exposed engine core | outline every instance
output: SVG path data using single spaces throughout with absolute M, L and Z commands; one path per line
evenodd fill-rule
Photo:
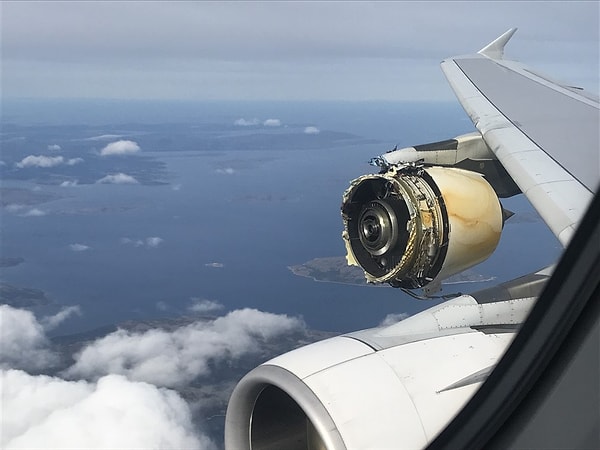
M 393 165 L 385 173 L 365 175 L 353 180 L 343 196 L 342 213 L 344 224 L 343 238 L 346 245 L 348 264 L 362 267 L 369 282 L 380 283 L 386 282 L 393 286 L 411 289 L 437 285 L 443 279 L 466 269 L 486 259 L 495 249 L 499 241 L 503 223 L 502 208 L 494 190 L 480 174 L 455 168 L 402 166 Z

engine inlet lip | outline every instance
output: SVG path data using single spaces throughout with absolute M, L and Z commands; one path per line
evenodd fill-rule
M 391 206 L 383 200 L 372 200 L 364 204 L 359 215 L 358 226 L 358 233 L 360 241 L 364 248 L 369 253 L 374 256 L 382 256 L 395 246 L 398 239 L 398 224 L 396 216 Z

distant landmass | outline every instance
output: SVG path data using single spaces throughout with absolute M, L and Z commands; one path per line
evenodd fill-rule
M 323 257 L 316 258 L 299 265 L 288 266 L 288 269 L 296 275 L 313 279 L 314 281 L 338 283 L 368 286 L 365 278 L 363 270 L 358 267 L 348 265 L 345 257 Z
M 296 275 L 304 277 L 311 278 L 316 281 L 348 284 L 366 286 L 374 286 L 367 283 L 362 269 L 355 266 L 348 266 L 347 262 L 345 257 L 323 257 L 313 259 L 302 264 L 287 267 Z M 493 281 L 494 277 L 485 276 L 477 273 L 472 270 L 466 270 L 443 281 L 443 284 L 455 284 Z
M 303 150 L 376 144 L 378 140 L 366 138 L 347 132 L 317 129 L 306 124 L 289 124 L 266 127 L 259 123 L 241 125 L 216 123 L 184 123 L 125 123 L 105 125 L 100 129 L 95 125 L 27 125 L 8 123 L 3 125 L 3 131 L 7 137 L 2 143 L 6 149 L 0 169 L 2 180 L 32 181 L 39 185 L 73 186 L 100 183 L 115 183 L 112 178 L 102 181 L 109 174 L 125 174 L 134 179 L 134 184 L 157 186 L 170 184 L 171 176 L 167 169 L 167 164 L 159 157 L 168 152 L 196 152 L 219 154 L 230 151 L 259 151 L 276 149 Z M 63 158 L 62 162 L 44 166 L 34 165 L 19 166 L 26 157 L 40 156 L 30 146 L 21 144 L 20 136 L 27 136 L 27 140 L 45 142 L 50 135 L 56 143 L 52 153 Z M 2 202 L 4 206 L 12 204 L 29 205 L 46 202 L 55 198 L 41 197 L 48 194 L 41 193 L 35 198 L 30 190 L 12 189 L 2 192 Z M 116 142 L 131 137 L 141 149 L 137 154 L 123 154 L 118 157 L 105 157 L 100 150 L 111 141 Z M 67 141 L 62 136 L 70 136 Z
M 8 283 L 0 282 L 0 304 L 6 304 L 15 307 L 23 308 L 47 305 L 51 302 L 46 296 L 45 292 L 39 289 L 20 287 L 9 284 Z

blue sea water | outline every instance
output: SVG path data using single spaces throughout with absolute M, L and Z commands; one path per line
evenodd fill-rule
M 37 312 L 43 314 L 67 305 L 80 305 L 83 314 L 64 323 L 54 334 L 77 332 L 112 323 L 186 314 L 193 299 L 209 299 L 223 303 L 225 311 L 249 306 L 271 312 L 302 316 L 311 328 L 342 332 L 375 326 L 389 313 L 414 313 L 433 304 L 415 300 L 396 289 L 315 282 L 292 274 L 287 267 L 320 257 L 344 255 L 339 208 L 342 194 L 351 179 L 373 170 L 365 161 L 395 146 L 406 146 L 439 140 L 472 131 L 472 125 L 458 105 L 442 103 L 259 103 L 125 102 L 123 101 L 5 101 L 2 113 L 2 187 L 56 195 L 56 200 L 29 206 L 42 212 L 37 216 L 26 216 L 26 207 L 5 206 L 2 211 L 0 252 L 4 256 L 25 258 L 23 265 L 2 269 L 2 282 L 44 290 L 54 304 Z M 521 195 L 503 202 L 507 208 L 518 213 L 512 225 L 509 220 L 497 252 L 476 268 L 478 273 L 496 277 L 495 284 L 549 265 L 561 253 L 558 243 Z M 30 154 L 83 159 L 81 163 L 44 168 L 18 168 L 15 164 Z M 103 157 L 98 154 L 103 146 L 120 138 L 137 142 L 142 150 L 134 155 Z M 140 184 L 99 184 L 94 182 L 111 173 L 126 173 L 139 179 Z M 447 286 L 444 292 L 478 290 L 490 282 Z M 241 126 L 233 124 L 240 118 L 255 125 Z M 318 128 L 319 134 L 304 133 L 307 126 Z M 278 126 L 264 126 L 266 119 L 276 119 Z M 89 247 L 85 251 L 73 251 L 73 244 Z M 76 186 L 61 186 L 62 182 L 78 180 Z

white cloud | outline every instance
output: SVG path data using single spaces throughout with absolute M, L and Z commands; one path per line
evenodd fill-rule
M 103 184 L 138 184 L 139 182 L 132 176 L 122 173 L 118 173 L 116 174 L 110 174 L 96 181 L 96 183 Z
M 69 247 L 72 251 L 77 252 L 82 252 L 90 249 L 91 247 L 88 246 L 84 244 L 74 243 L 75 244 L 70 244 Z
M 73 187 L 78 185 L 78 180 L 68 180 L 70 181 L 65 181 L 60 184 L 61 187 Z
M 206 267 L 215 268 L 222 268 L 225 266 L 224 263 L 218 262 L 212 262 L 210 263 L 206 263 L 205 265 Z
M 125 237 L 120 240 L 122 244 L 131 245 L 135 247 L 140 247 L 144 245 L 144 241 L 140 239 L 133 239 Z
M 4 207 L 6 211 L 14 214 L 18 214 L 22 217 L 36 217 L 45 216 L 46 212 L 37 208 L 31 208 L 27 205 L 21 204 L 9 204 Z M 24 210 L 28 210 L 24 212 Z
M 81 310 L 79 306 L 70 306 L 64 308 L 53 316 L 49 316 L 42 318 L 40 322 L 43 327 L 46 331 L 54 329 L 67 319 L 74 315 L 81 315 Z
M 56 144 L 52 144 L 47 146 L 47 149 L 51 151 L 59 151 L 61 150 L 61 146 Z
M 232 167 L 229 167 L 225 168 L 221 168 L 216 170 L 216 172 L 221 174 L 232 175 L 236 173 L 235 169 L 231 168 Z
M 165 240 L 159 237 L 148 237 L 144 239 L 137 238 L 135 239 L 125 237 L 120 240 L 121 244 L 130 245 L 136 247 L 140 247 L 155 248 L 159 246 Z
M 243 119 L 245 118 L 239 118 L 241 119 L 237 119 L 234 123 L 234 125 L 239 126 L 254 126 L 259 124 L 260 123 L 258 119 L 256 118 L 249 120 Z
M 79 158 L 72 158 L 67 160 L 66 163 L 67 165 L 72 166 L 80 163 L 84 161 L 83 159 L 78 157 Z
M 132 154 L 140 151 L 140 147 L 136 142 L 128 140 L 121 140 L 110 143 L 103 148 L 100 153 L 103 156 Z
M 281 126 L 281 121 L 278 119 L 268 119 L 263 122 L 264 127 L 265 126 L 272 127 L 277 127 Z
M 214 445 L 206 436 L 198 435 L 192 422 L 190 408 L 176 392 L 139 382 L 132 382 L 119 375 L 109 375 L 101 378 L 95 383 L 66 381 L 59 378 L 44 376 L 32 376 L 19 370 L 9 370 L 1 373 L 3 424 L 0 446 L 7 449 L 21 448 L 160 448 L 183 449 L 214 449 Z
M 160 311 L 165 311 L 169 309 L 169 304 L 163 301 L 157 301 L 155 307 Z
M 199 314 L 203 314 L 220 310 L 224 308 L 222 304 L 217 301 L 210 300 L 206 299 L 196 298 L 192 298 L 192 305 L 187 308 L 191 312 Z
M 37 208 L 34 208 L 20 215 L 23 217 L 39 217 L 44 216 L 47 214 L 45 212 Z
M 57 357 L 49 348 L 49 342 L 46 337 L 43 326 L 30 311 L 19 309 L 6 305 L 0 305 L 0 369 L 19 368 L 30 370 L 36 370 L 52 366 L 57 362 Z
M 288 333 L 305 333 L 305 325 L 301 320 L 283 315 L 277 315 L 250 309 L 244 309 L 231 312 L 225 316 L 211 321 L 198 321 L 170 332 L 158 329 L 154 329 L 141 333 L 131 332 L 121 329 L 91 343 L 75 356 L 75 364 L 65 371 L 65 375 L 71 377 L 83 377 L 91 379 L 110 373 L 126 375 L 131 380 L 144 381 L 161 386 L 171 387 L 178 386 L 210 373 L 210 362 L 233 359 L 259 351 L 264 340 L 276 339 Z
M 172 185 L 172 187 L 171 187 L 173 191 L 177 191 L 181 190 L 182 186 L 182 184 L 174 184 L 176 185 Z
M 407 313 L 390 313 L 382 320 L 378 326 L 383 327 L 390 326 L 407 318 L 411 315 Z
M 21 160 L 19 163 L 16 163 L 16 166 L 20 168 L 34 167 L 47 168 L 56 166 L 64 163 L 64 158 L 61 156 L 56 156 L 52 157 L 41 155 L 29 155 Z
M 146 243 L 147 247 L 151 248 L 155 248 L 159 246 L 159 245 L 165 240 L 159 237 L 149 237 L 147 238 L 146 239 Z
M 309 126 L 304 129 L 304 133 L 307 134 L 319 134 L 320 132 L 320 131 L 317 127 L 311 126 Z
M 129 238 L 121 238 L 121 244 L 129 245 L 133 245 L 135 247 L 140 247 L 145 244 L 144 243 L 144 242 L 140 240 L 136 240 Z

